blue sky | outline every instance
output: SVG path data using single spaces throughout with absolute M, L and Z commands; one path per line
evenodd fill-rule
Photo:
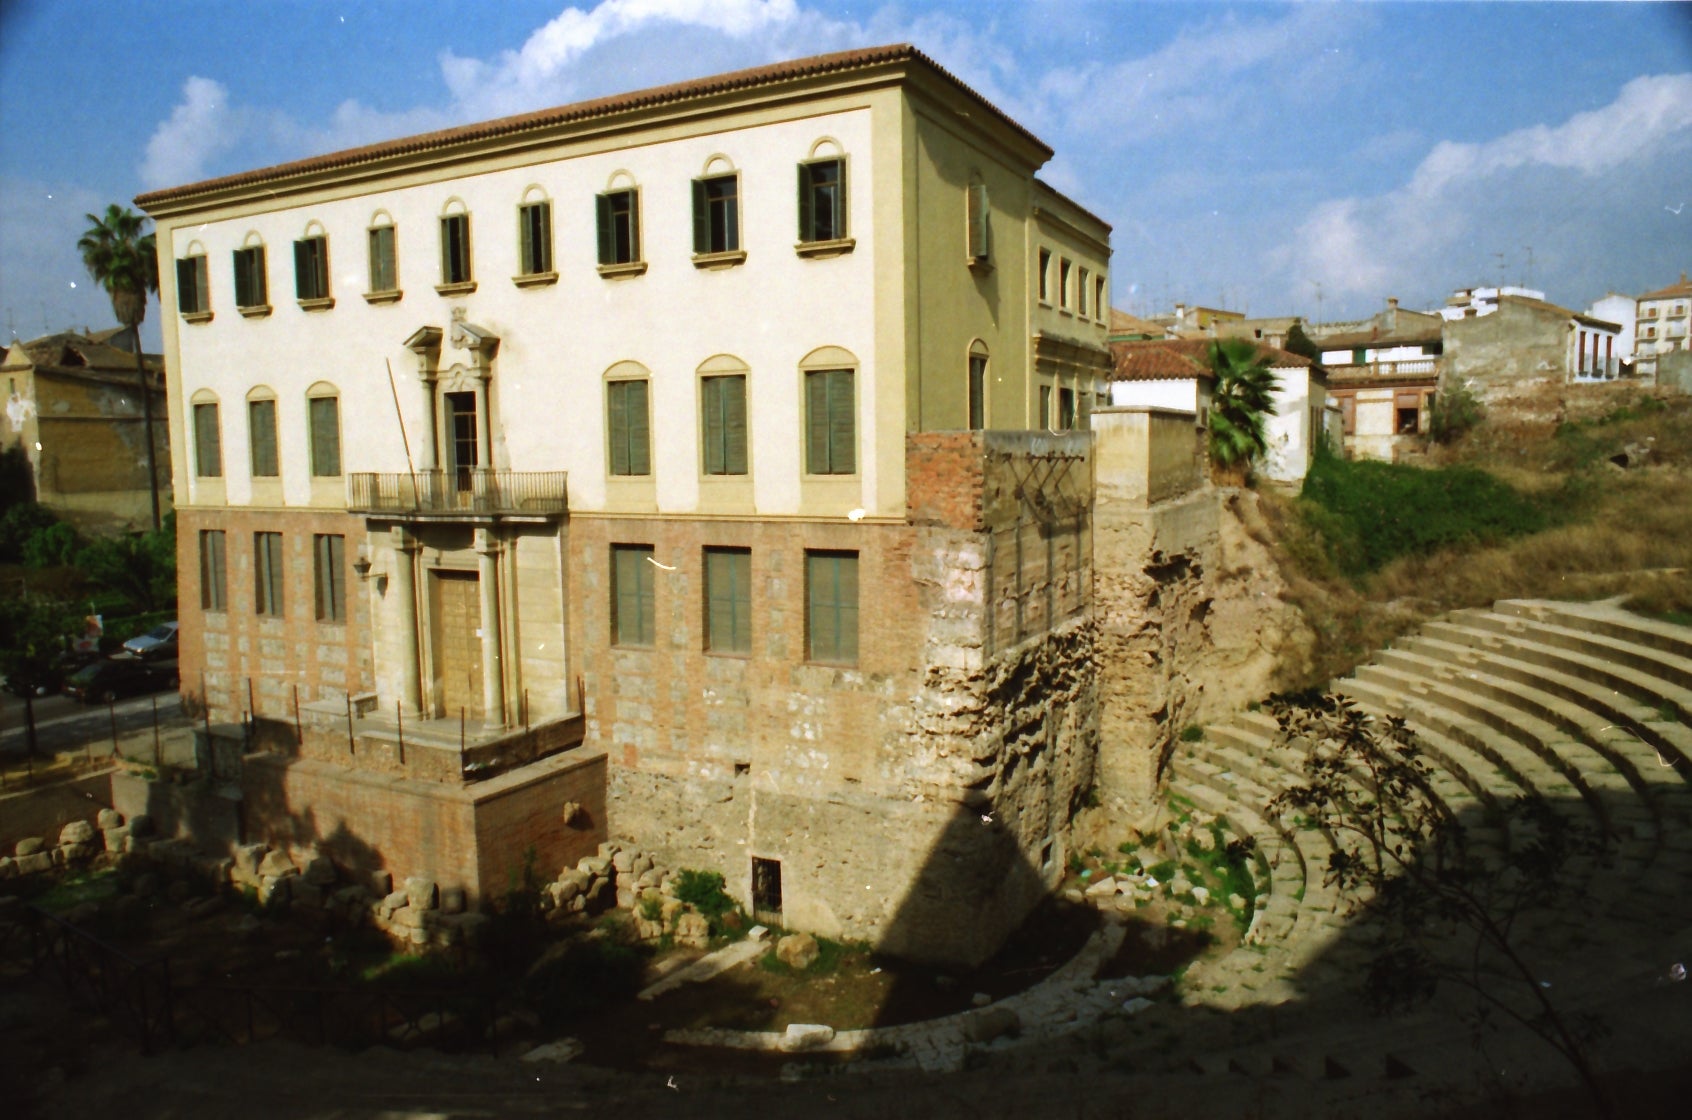
M 1114 224 L 1113 305 L 1146 314 L 1180 301 L 1225 305 L 1255 315 L 1362 316 L 1393 295 L 1409 306 L 1433 306 L 1459 285 L 1529 282 L 1565 306 L 1584 307 L 1609 289 L 1634 294 L 1674 281 L 1692 260 L 1692 5 L 1666 4 L 1229 4 L 1084 0 L 873 2 L 818 0 L 337 0 L 147 0 L 0 0 L 0 338 L 110 322 L 109 303 L 89 284 L 73 249 L 87 212 L 151 189 L 412 132 L 813 53 L 910 40 L 1043 138 L 1058 153 L 1041 175 Z

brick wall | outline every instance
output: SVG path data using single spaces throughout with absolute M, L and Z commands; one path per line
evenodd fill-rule
M 337 699 L 372 687 L 368 585 L 357 579 L 350 566 L 365 535 L 363 518 L 330 510 L 264 511 L 184 508 L 177 512 L 177 546 L 182 690 L 195 706 L 209 703 L 212 722 L 238 722 L 247 711 L 292 727 L 296 696 L 301 705 L 320 699 Z M 316 534 L 342 534 L 346 543 L 346 623 L 321 622 L 316 620 L 313 539 Z M 284 565 L 283 616 L 270 618 L 256 614 L 254 534 L 258 532 L 283 533 Z M 226 610 L 202 610 L 200 530 L 224 529 L 226 548 Z

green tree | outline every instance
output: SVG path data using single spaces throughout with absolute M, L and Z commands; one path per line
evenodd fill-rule
M 1485 413 L 1480 402 L 1467 385 L 1459 381 L 1454 381 L 1434 395 L 1429 407 L 1428 439 L 1435 444 L 1449 444 L 1455 442 L 1482 422 Z
M 37 687 L 51 682 L 55 663 L 66 649 L 66 636 L 77 622 L 78 612 L 65 602 L 41 596 L 0 594 L 0 671 L 10 687 L 24 698 L 27 754 L 32 760 L 37 752 L 37 736 L 33 700 Z
M 1320 350 L 1304 329 L 1301 321 L 1295 320 L 1287 334 L 1282 348 L 1288 352 L 1309 358 L 1313 361 L 1320 361 Z
M 1594 832 L 1566 820 L 1542 799 L 1522 797 L 1485 822 L 1513 839 L 1500 867 L 1488 865 L 1461 821 L 1432 791 L 1432 771 L 1419 740 L 1401 717 L 1375 721 L 1344 697 L 1328 694 L 1276 699 L 1270 706 L 1278 721 L 1280 741 L 1304 752 L 1304 784 L 1285 789 L 1266 806 L 1267 820 L 1296 815 L 1328 836 L 1333 846 L 1325 881 L 1338 889 L 1373 938 L 1373 951 L 1362 994 L 1378 1013 L 1401 1013 L 1431 998 L 1442 984 L 1456 986 L 1474 994 L 1473 1024 L 1478 1032 L 1504 1017 L 1525 1027 L 1555 1049 L 1579 1074 L 1602 1116 L 1610 1115 L 1609 1103 L 1586 1053 L 1586 1043 L 1598 1033 L 1596 1021 L 1563 1016 L 1514 934 L 1526 913 L 1551 907 L 1567 890 L 1565 872 L 1572 860 L 1600 855 L 1603 844 Z
M 1216 380 L 1210 415 L 1209 455 L 1220 478 L 1242 483 L 1249 473 L 1251 461 L 1266 450 L 1266 418 L 1276 413 L 1273 394 L 1279 387 L 1279 379 L 1269 367 L 1255 343 L 1244 339 L 1217 339 L 1210 343 L 1208 359 Z
M 149 613 L 163 609 L 175 601 L 176 575 L 174 517 L 174 513 L 166 516 L 164 528 L 157 532 L 131 534 L 98 540 L 82 549 L 75 557 L 75 564 L 95 583 L 120 593 L 138 610 Z
M 159 271 L 154 233 L 143 231 L 148 218 L 111 203 L 104 216 L 84 215 L 91 225 L 76 244 L 89 275 L 108 293 L 118 322 L 132 331 L 138 381 L 143 406 L 153 530 L 157 531 L 162 527 L 153 434 L 152 398 L 145 371 L 139 327 L 145 316 L 148 295 L 159 291 Z

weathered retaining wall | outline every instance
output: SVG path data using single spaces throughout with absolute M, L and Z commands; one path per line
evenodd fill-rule
M 1097 732 L 1089 587 L 1091 467 L 1088 436 L 961 432 L 912 435 L 907 446 L 908 524 L 878 524 L 619 522 L 617 540 L 656 541 L 661 560 L 675 565 L 658 586 L 659 651 L 612 650 L 587 676 L 589 738 L 611 751 L 611 830 L 674 866 L 720 870 L 735 896 L 752 903 L 752 858 L 780 861 L 783 922 L 830 936 L 868 939 L 891 952 L 926 960 L 973 963 L 990 956 L 1061 872 L 1069 819 L 1090 787 Z M 855 549 L 860 559 L 859 660 L 853 668 L 807 664 L 804 659 L 803 553 L 806 548 Z M 686 558 L 736 532 L 751 550 L 756 625 L 750 657 L 710 656 L 697 632 L 701 590 Z M 588 628 L 610 625 L 592 617 L 607 595 L 589 588 L 583 596 Z M 576 525 L 578 541 L 596 529 Z

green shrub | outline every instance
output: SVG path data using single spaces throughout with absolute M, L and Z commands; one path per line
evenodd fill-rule
M 1428 437 L 1434 444 L 1452 444 L 1484 420 L 1484 411 L 1480 403 L 1466 385 L 1458 383 L 1435 394 L 1430 404 L 1428 418 Z
M 680 901 L 691 906 L 708 919 L 712 937 L 742 931 L 746 924 L 736 901 L 725 892 L 725 878 L 721 873 L 684 868 L 678 874 L 675 897 Z
M 1205 732 L 1203 727 L 1198 725 L 1187 725 L 1181 732 L 1179 736 L 1180 740 L 1187 743 L 1202 741 L 1205 737 Z
M 1300 510 L 1320 535 L 1336 568 L 1355 579 L 1399 557 L 1426 554 L 1444 547 L 1493 543 L 1547 528 L 1552 522 L 1543 505 L 1519 493 L 1487 472 L 1466 466 L 1430 469 L 1373 461 L 1347 461 L 1328 456 L 1317 456 L 1303 486 Z

